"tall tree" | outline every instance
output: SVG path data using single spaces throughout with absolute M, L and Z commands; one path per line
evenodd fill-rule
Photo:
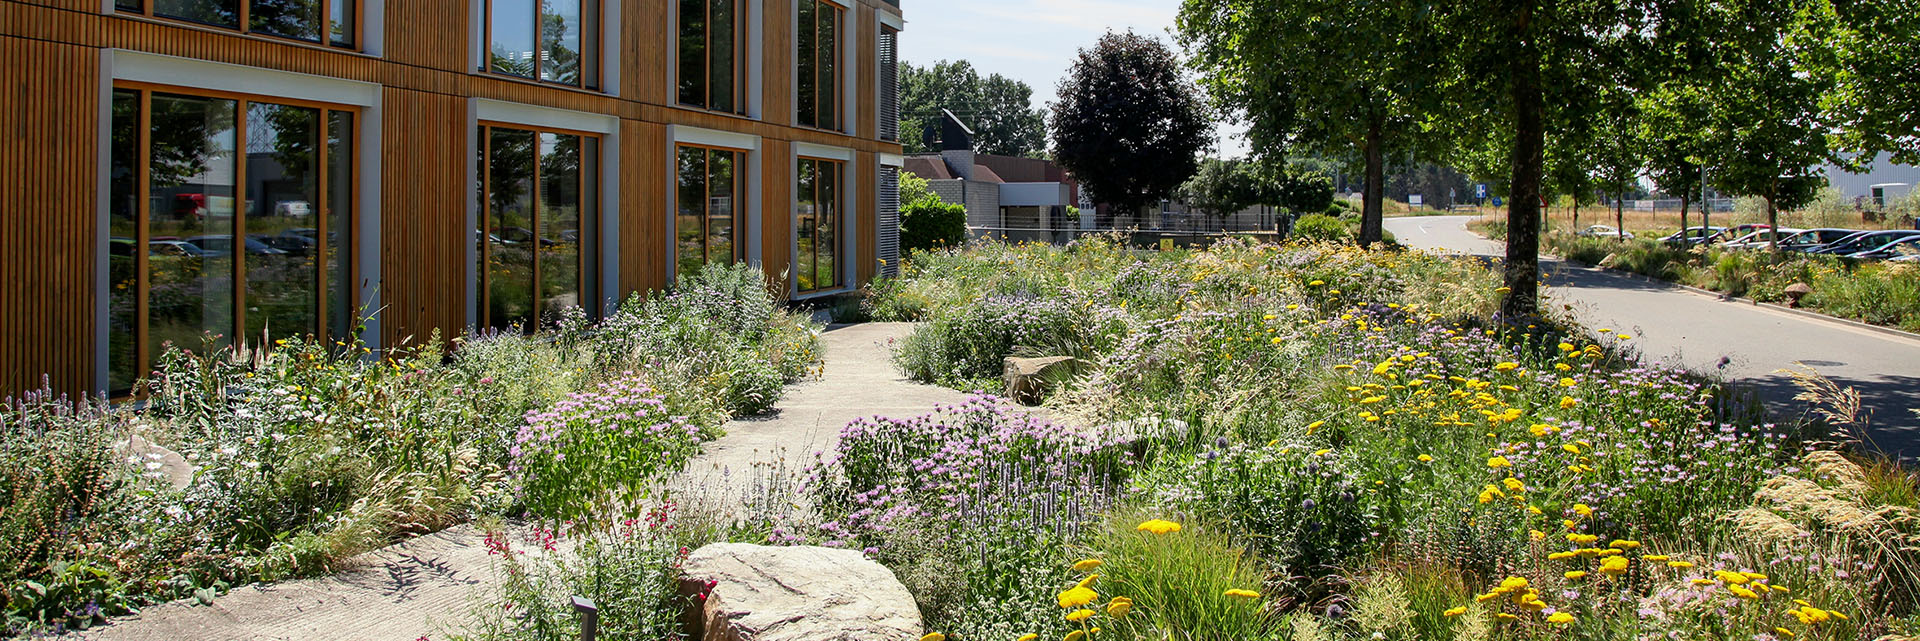
M 1630 86 L 1618 85 L 1601 91 L 1600 106 L 1593 120 L 1597 124 L 1590 149 L 1591 166 L 1595 184 L 1613 195 L 1616 217 L 1615 224 L 1617 237 L 1624 240 L 1624 201 L 1628 191 L 1638 189 L 1638 177 L 1643 164 L 1637 128 L 1639 115 L 1636 99 Z
M 1181 76 L 1182 68 L 1172 52 L 1159 40 L 1129 32 L 1107 32 L 1093 47 L 1080 49 L 1073 65 L 1059 84 L 1049 123 L 1053 135 L 1052 152 L 1056 161 L 1074 175 L 1093 200 L 1131 214 L 1166 196 L 1197 170 L 1197 153 L 1209 143 L 1210 127 L 1197 87 Z
M 1498 150 L 1505 157 L 1509 175 L 1508 235 L 1503 278 L 1506 290 L 1501 311 L 1509 320 L 1538 316 L 1539 242 L 1543 189 L 1547 181 L 1548 130 L 1551 125 L 1578 126 L 1589 122 L 1597 107 L 1592 97 L 1596 90 L 1635 78 L 1643 63 L 1635 54 L 1657 45 L 1658 21 L 1667 3 L 1695 0 L 1450 0 L 1436 10 L 1439 31 L 1449 40 L 1448 99 L 1481 130 L 1472 139 L 1506 141 Z
M 953 111 L 974 133 L 972 140 L 976 151 L 995 155 L 1028 156 L 1043 152 L 1046 142 L 1044 112 L 1031 106 L 1032 89 L 1024 83 L 995 73 L 982 77 L 967 60 L 943 61 L 924 67 L 902 63 L 899 72 L 902 143 L 908 153 L 936 151 L 927 144 L 928 134 L 939 129 L 943 109 Z
M 1287 148 L 1333 155 L 1356 149 L 1364 160 L 1364 201 L 1360 239 L 1363 245 L 1381 240 L 1385 158 L 1400 156 L 1433 138 L 1422 125 L 1428 110 L 1422 101 L 1441 92 L 1439 44 L 1430 24 L 1435 15 L 1424 3 L 1333 0 L 1185 0 L 1177 22 L 1178 33 L 1215 104 L 1228 114 L 1242 114 L 1249 124 L 1249 138 L 1256 153 L 1275 156 Z
M 1710 104 L 1709 148 L 1713 150 L 1711 182 L 1723 191 L 1763 198 L 1769 225 L 1776 227 L 1778 208 L 1796 208 L 1811 201 L 1825 184 L 1823 161 L 1838 162 L 1827 138 L 1832 128 L 1819 102 L 1831 89 L 1831 75 L 1808 72 L 1826 62 L 1831 51 L 1826 22 L 1818 19 L 1827 0 L 1721 0 L 1717 5 L 1724 49 L 1715 77 L 1717 86 Z M 1777 237 L 1768 244 L 1778 250 Z
M 1700 192 L 1702 164 L 1709 151 L 1704 131 L 1708 125 L 1708 99 L 1703 87 L 1683 79 L 1670 79 L 1639 99 L 1641 116 L 1636 134 L 1644 150 L 1648 176 L 1660 191 L 1680 197 L 1682 230 L 1688 228 L 1688 205 L 1704 197 Z
M 1840 147 L 1872 157 L 1875 152 L 1890 152 L 1893 162 L 1920 166 L 1920 89 L 1920 16 L 1912 0 L 1848 0 L 1825 3 L 1815 18 L 1830 23 L 1834 56 L 1816 69 L 1831 77 L 1835 87 L 1824 95 L 1825 105 L 1838 126 Z

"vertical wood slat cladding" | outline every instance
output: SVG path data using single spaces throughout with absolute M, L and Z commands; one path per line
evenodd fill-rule
M 762 243 L 762 262 L 770 278 L 780 278 L 791 260 L 793 236 L 794 196 L 793 155 L 789 141 L 763 138 L 761 149 L 762 192 L 761 197 Z M 788 273 L 785 278 L 788 283 L 792 283 L 792 274 Z
M 795 120 L 793 92 L 797 45 L 794 18 L 794 0 L 763 0 L 762 31 L 763 68 L 762 75 L 762 121 L 777 125 L 793 125 Z
M 466 245 L 474 238 L 467 221 L 468 201 L 475 197 L 466 181 L 467 163 L 477 162 L 467 147 L 467 101 L 459 97 L 390 88 L 383 91 L 383 127 L 381 224 L 382 282 L 378 284 L 384 308 L 381 313 L 384 346 L 396 346 L 411 336 L 411 344 L 419 344 L 438 328 L 443 340 L 457 336 L 466 323 Z
M 855 207 L 855 237 L 856 245 L 854 274 L 857 283 L 865 283 L 877 273 L 877 177 L 878 169 L 877 154 L 870 152 L 858 152 L 850 168 L 856 175 L 856 192 L 854 201 L 851 206 Z
M 85 115 L 98 113 L 98 50 L 87 47 L 0 36 L 0 58 L 9 62 L 0 68 L 0 112 L 6 119 L 0 130 L 0 200 L 12 205 L 0 222 L 0 280 L 0 309 L 8 310 L 0 318 L 0 392 L 9 393 L 41 387 L 43 373 L 54 391 L 77 392 L 91 388 L 95 342 L 95 293 L 98 198 L 94 180 L 98 149 L 97 120 Z
M 669 0 L 630 0 L 622 5 L 622 45 L 624 57 L 621 64 L 622 97 L 654 104 L 671 104 L 673 100 L 672 83 L 675 75 L 669 71 L 670 48 L 677 45 L 676 27 L 668 23 L 668 17 L 673 15 Z
M 668 285 L 665 257 L 673 250 L 667 231 L 672 197 L 668 181 L 668 143 L 665 125 L 625 119 L 621 124 L 621 142 L 620 265 L 621 300 L 632 292 L 662 289 Z
M 393 62 L 430 69 L 453 72 L 465 72 L 470 63 L 468 2 L 464 0 L 385 0 L 385 30 L 383 57 Z
M 26 4 L 10 2 L 0 4 L 0 34 L 64 43 L 97 46 L 101 37 L 101 16 L 96 13 L 85 13 L 42 3 Z

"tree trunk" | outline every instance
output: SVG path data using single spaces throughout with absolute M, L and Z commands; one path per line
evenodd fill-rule
M 1768 245 L 1770 250 L 1776 252 L 1780 251 L 1779 242 L 1779 227 L 1777 223 L 1777 212 L 1773 197 L 1770 195 L 1764 198 L 1768 221 Z
M 1382 123 L 1375 121 L 1369 125 L 1364 145 L 1365 187 L 1359 242 L 1363 247 L 1369 247 L 1382 240 L 1384 184 L 1384 175 L 1382 141 Z
M 1572 223 L 1571 227 L 1576 233 L 1579 229 L 1578 222 L 1579 203 L 1578 202 L 1578 196 L 1577 192 L 1574 196 L 1572 207 Z
M 1683 247 L 1688 237 L 1688 209 L 1689 201 L 1687 192 L 1683 191 L 1680 200 L 1680 204 L 1681 236 Z
M 1618 192 L 1616 195 L 1616 230 L 1618 240 L 1625 241 L 1624 218 L 1623 208 L 1624 206 L 1624 192 Z
M 1540 204 L 1544 159 L 1544 108 L 1541 95 L 1541 71 L 1538 53 L 1525 35 L 1529 16 L 1522 15 L 1516 29 L 1521 30 L 1517 50 L 1511 61 L 1509 89 L 1515 110 L 1515 135 L 1511 164 L 1512 170 L 1504 280 L 1507 291 L 1501 306 L 1502 315 L 1511 323 L 1533 318 L 1538 314 Z

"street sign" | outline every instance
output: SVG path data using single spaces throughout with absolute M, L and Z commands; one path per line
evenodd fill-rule
M 1481 183 L 1475 185 L 1475 197 L 1481 199 L 1487 198 L 1487 184 Z
M 1419 207 L 1423 205 L 1423 196 L 1420 194 L 1410 194 L 1408 204 L 1413 207 Z

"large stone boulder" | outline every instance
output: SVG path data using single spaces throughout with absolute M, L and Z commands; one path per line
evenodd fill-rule
M 167 483 L 176 489 L 184 489 L 191 484 L 197 468 L 176 452 L 147 440 L 139 435 L 131 435 L 127 440 L 118 442 L 116 446 L 118 453 L 140 468 L 142 474 Z
M 736 543 L 714 543 L 695 550 L 682 565 L 681 592 L 693 597 L 693 606 L 684 619 L 692 638 L 701 641 L 867 641 L 918 640 L 923 634 L 922 622 L 914 598 L 888 569 L 852 550 L 807 546 L 765 546 Z
M 1053 384 L 1070 378 L 1078 370 L 1079 360 L 1066 356 L 1030 358 L 1008 357 L 1003 360 L 1004 396 L 1022 404 L 1033 405 L 1041 402 Z

